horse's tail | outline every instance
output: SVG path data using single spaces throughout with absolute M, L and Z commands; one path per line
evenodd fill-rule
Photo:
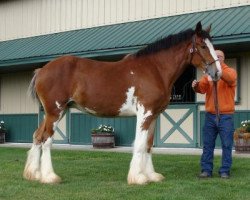
M 34 99 L 38 101 L 39 101 L 39 99 L 36 91 L 35 84 L 37 75 L 40 70 L 41 69 L 37 69 L 34 71 L 34 75 L 31 81 L 29 86 L 28 91 L 29 96 L 30 96 Z

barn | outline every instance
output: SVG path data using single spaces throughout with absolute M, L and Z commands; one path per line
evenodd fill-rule
M 237 70 L 238 76 L 237 94 L 235 99 L 236 111 L 234 119 L 236 128 L 242 120 L 250 119 L 250 18 L 250 0 L 244 0 L 183 0 L 179 1 L 169 0 L 84 0 L 64 0 L 60 1 L 52 0 L 6 0 L 0 2 L 0 119 L 4 121 L 8 129 L 6 137 L 7 142 L 27 143 L 32 142 L 32 134 L 44 116 L 43 108 L 26 94 L 34 70 L 43 66 L 48 62 L 63 55 L 72 55 L 100 60 L 116 61 L 154 41 L 170 34 L 174 34 L 189 28 L 194 28 L 197 22 L 201 21 L 204 26 L 212 25 L 212 36 L 215 47 L 224 51 L 226 55 L 226 63 Z M 198 79 L 203 74 L 190 67 L 175 83 L 171 97 L 171 105 L 158 117 L 154 146 L 159 147 L 189 147 L 198 148 L 202 146 L 201 139 L 201 129 L 204 119 L 204 97 L 193 93 L 191 86 L 192 79 Z M 116 146 L 131 146 L 135 135 L 135 118 L 98 118 L 71 108 L 60 122 L 54 137 L 54 143 L 87 145 L 91 143 L 90 130 L 102 124 L 108 124 L 114 126 L 116 134 Z

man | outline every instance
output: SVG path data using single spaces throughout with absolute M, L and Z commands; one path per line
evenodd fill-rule
M 232 158 L 233 136 L 234 131 L 233 114 L 235 110 L 234 102 L 237 74 L 235 70 L 227 66 L 224 62 L 225 57 L 223 52 L 217 49 L 216 51 L 217 56 L 222 68 L 222 74 L 221 79 L 217 82 L 218 100 L 218 106 L 220 114 L 219 122 L 217 123 L 215 112 L 214 98 L 213 89 L 213 83 L 211 79 L 208 75 L 204 75 L 199 82 L 195 80 L 192 83 L 192 87 L 195 92 L 203 94 L 206 94 L 205 99 L 205 107 L 206 111 L 205 118 L 205 123 L 203 129 L 203 151 L 200 162 L 201 166 L 201 172 L 199 176 L 201 178 L 208 178 L 212 176 L 213 168 L 213 163 L 215 143 L 217 135 L 219 134 L 221 140 L 222 150 L 222 159 L 221 166 L 219 170 L 219 174 L 221 178 L 230 178 L 230 171 L 232 163 Z

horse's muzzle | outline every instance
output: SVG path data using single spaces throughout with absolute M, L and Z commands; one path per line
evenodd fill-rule
M 216 63 L 216 62 L 220 60 L 217 59 L 211 62 L 206 62 L 205 65 L 205 73 L 209 75 L 212 79 L 214 81 L 218 81 L 220 78 L 222 74 L 221 70 L 218 69 Z

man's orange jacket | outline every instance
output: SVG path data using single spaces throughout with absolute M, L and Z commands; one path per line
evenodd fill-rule
M 237 74 L 235 70 L 229 67 L 225 64 L 224 63 L 221 65 L 222 69 L 222 75 L 220 80 L 219 80 L 217 85 L 219 109 L 220 114 L 230 114 L 234 113 L 235 109 L 234 99 L 235 97 L 235 90 L 237 82 L 236 83 L 237 78 Z M 206 94 L 205 107 L 206 111 L 215 114 L 214 98 L 213 89 L 213 82 L 210 80 L 209 82 L 209 77 L 205 74 L 198 83 L 196 87 L 195 86 L 194 91 L 202 94 Z

